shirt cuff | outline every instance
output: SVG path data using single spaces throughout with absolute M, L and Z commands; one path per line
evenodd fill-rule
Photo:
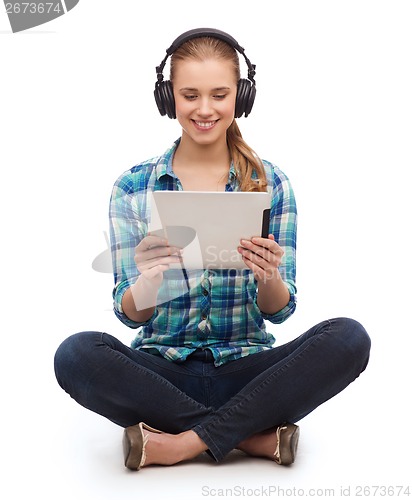
M 123 312 L 122 307 L 122 300 L 123 296 L 126 291 L 135 281 L 135 279 L 131 280 L 128 280 L 121 283 L 113 289 L 113 309 L 116 316 L 122 323 L 131 328 L 135 329 L 140 327 L 145 326 L 151 323 L 157 314 L 157 308 L 155 308 L 153 315 L 147 320 L 143 322 L 137 322 L 132 320 Z
M 296 302 L 297 302 L 295 293 L 296 289 L 294 286 L 287 282 L 285 282 L 288 288 L 290 295 L 290 299 L 287 305 L 279 311 L 273 314 L 267 314 L 261 311 L 262 318 L 271 322 L 271 323 L 278 324 L 283 323 L 287 319 L 295 312 L 296 306 Z

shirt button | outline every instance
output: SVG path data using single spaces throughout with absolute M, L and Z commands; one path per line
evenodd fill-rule
M 210 293 L 205 289 L 203 289 L 202 292 L 204 296 L 206 296 Z
M 202 313 L 201 318 L 202 320 L 206 320 L 207 316 L 206 314 Z

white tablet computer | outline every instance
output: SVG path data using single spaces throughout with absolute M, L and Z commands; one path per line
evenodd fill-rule
M 249 239 L 254 236 L 268 237 L 269 220 L 271 197 L 268 192 L 219 192 L 197 191 L 154 191 L 150 193 L 151 213 L 151 219 L 148 232 L 165 237 L 169 240 L 169 244 L 184 248 L 182 259 L 183 267 L 187 269 L 247 269 L 237 249 L 242 238 Z

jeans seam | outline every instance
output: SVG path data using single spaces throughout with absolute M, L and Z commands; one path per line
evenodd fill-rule
M 212 437 L 207 431 L 206 429 L 201 427 L 202 426 L 198 424 L 197 426 L 192 429 L 205 443 L 208 447 L 209 450 L 215 459 L 217 461 L 221 460 L 224 456 L 221 452 L 219 447 L 215 442 Z
M 306 346 L 304 350 L 290 360 L 276 371 L 270 374 L 255 388 L 247 396 L 245 396 L 233 406 L 229 407 L 218 419 L 218 423 L 224 422 L 231 417 L 232 413 L 246 404 L 258 392 L 265 387 L 281 373 L 290 366 L 299 360 L 306 352 L 308 348 L 319 342 L 323 338 L 320 336 L 315 336 L 310 343 Z M 220 458 L 224 456 L 221 452 L 219 446 L 214 443 L 207 429 L 209 427 L 213 427 L 217 424 L 213 421 L 206 423 L 204 427 L 200 426 L 203 431 L 207 434 L 214 445 L 219 451 Z M 216 453 L 212 452 L 215 456 Z
M 282 373 L 293 364 L 303 356 L 310 347 L 321 340 L 321 337 L 317 337 L 313 337 L 311 342 L 296 356 L 295 356 L 276 370 L 275 372 L 271 373 L 255 388 L 249 393 L 247 399 L 246 397 L 241 401 L 237 404 L 242 404 L 252 396 L 259 392 L 261 388 L 267 385 L 275 378 L 281 373 Z

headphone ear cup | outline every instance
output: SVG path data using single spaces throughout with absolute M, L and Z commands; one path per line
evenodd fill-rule
M 240 79 L 238 82 L 236 101 L 235 110 L 235 118 L 241 117 L 244 113 L 246 118 L 250 113 L 255 99 L 256 93 L 256 88 L 254 84 L 246 79 Z
M 247 117 L 250 113 L 252 109 L 255 100 L 256 94 L 256 86 L 253 84 L 251 84 L 250 87 L 250 91 L 246 102 L 245 111 L 245 117 Z
M 163 116 L 166 114 L 165 108 L 162 97 L 162 93 L 160 87 L 161 86 L 163 82 L 156 83 L 156 84 L 154 92 L 155 101 L 160 114 Z
M 175 106 L 175 102 L 172 83 L 168 80 L 164 82 L 163 86 L 164 96 L 164 100 L 166 112 L 169 118 L 174 119 L 176 118 Z
M 156 84 L 154 94 L 156 103 L 160 113 L 163 116 L 167 114 L 168 117 L 173 119 L 176 118 L 175 109 L 175 103 L 172 85 L 170 81 L 164 81 Z

